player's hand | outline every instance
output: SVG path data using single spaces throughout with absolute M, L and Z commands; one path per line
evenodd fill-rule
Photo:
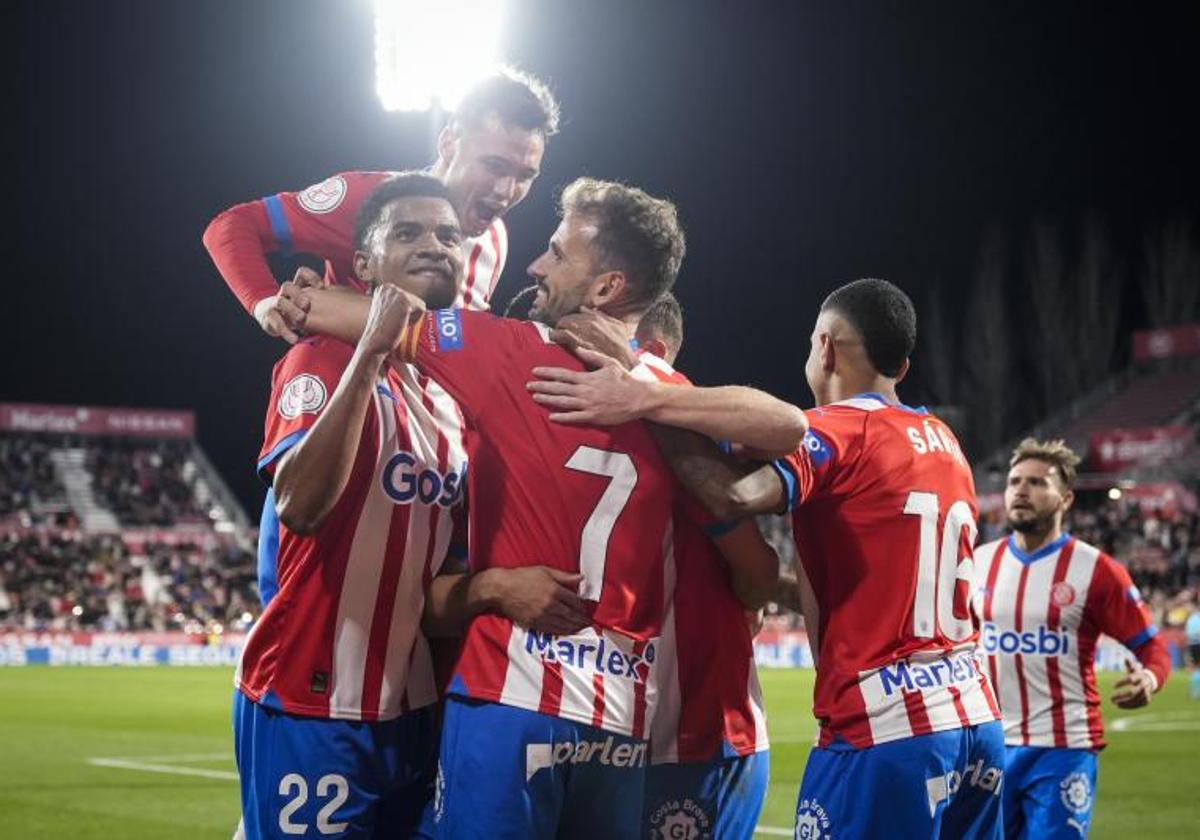
M 375 288 L 365 328 L 359 344 L 362 351 L 374 356 L 386 357 L 397 347 L 409 325 L 421 319 L 425 312 L 424 302 L 419 298 L 392 285 L 382 284 Z
M 526 567 L 490 570 L 497 573 L 498 603 L 500 612 L 518 625 L 537 632 L 571 636 L 592 624 L 586 604 L 577 592 L 582 575 L 543 566 Z
M 534 367 L 532 374 L 539 378 L 526 384 L 536 402 L 553 410 L 548 417 L 551 421 L 566 424 L 616 425 L 643 417 L 647 409 L 647 399 L 655 384 L 638 380 L 613 359 L 598 352 L 580 347 L 575 352 L 580 359 L 595 369 L 585 373 L 556 367 Z
M 586 306 L 578 312 L 566 316 L 559 320 L 556 328 L 550 331 L 551 339 L 577 355 L 580 348 L 600 353 L 616 361 L 628 370 L 636 366 L 638 359 L 630 345 L 625 325 L 621 320 Z M 581 360 L 593 367 L 586 358 L 580 356 Z
M 1128 709 L 1140 708 L 1147 705 L 1158 687 L 1157 680 L 1152 672 L 1135 663 L 1126 660 L 1125 665 L 1127 673 L 1116 683 L 1110 699 L 1118 707 Z
M 322 285 L 322 279 L 314 270 L 301 266 L 292 280 L 281 285 L 279 293 L 258 302 L 254 309 L 254 316 L 264 331 L 269 335 L 281 337 L 292 344 L 299 340 L 304 330 L 310 303 L 302 293 L 303 289 Z

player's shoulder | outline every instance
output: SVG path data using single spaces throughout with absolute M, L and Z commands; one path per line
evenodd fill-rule
M 318 335 L 303 338 L 289 348 L 285 354 L 276 362 L 273 371 L 273 378 L 277 381 L 281 378 L 310 370 L 315 373 L 335 370 L 339 372 L 347 366 L 355 348 L 346 342 L 328 336 Z
M 1006 535 L 1002 537 L 982 544 L 974 549 L 974 554 L 976 558 L 985 556 L 989 558 L 1001 550 L 1006 549 L 1010 538 Z
M 676 369 L 664 359 L 646 350 L 639 350 L 637 354 L 639 362 L 643 365 L 656 380 L 670 384 L 691 385 L 690 379 L 684 374 Z

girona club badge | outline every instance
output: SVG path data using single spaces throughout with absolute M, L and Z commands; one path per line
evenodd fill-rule
M 1054 584 L 1050 594 L 1052 603 L 1061 608 L 1066 607 L 1074 603 L 1076 599 L 1076 592 L 1074 587 L 1069 583 L 1065 581 L 1061 581 Z
M 284 387 L 278 402 L 278 412 L 285 420 L 293 420 L 305 413 L 317 414 L 325 404 L 327 397 L 326 387 L 318 377 L 308 374 L 302 374 L 290 380 Z
M 298 200 L 302 207 L 311 213 L 318 214 L 325 214 L 333 211 L 341 204 L 347 192 L 347 184 L 344 178 L 340 176 L 334 176 L 320 183 L 309 187 L 302 192 L 298 194 Z

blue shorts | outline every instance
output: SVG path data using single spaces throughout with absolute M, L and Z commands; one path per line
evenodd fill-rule
M 609 732 L 593 726 L 513 707 L 450 695 L 446 703 L 435 799 L 423 824 L 422 836 L 455 839 L 464 838 L 592 838 L 635 837 L 639 836 L 648 742 Z
M 435 707 L 428 707 L 385 722 L 371 723 L 292 716 L 254 702 L 235 690 L 233 709 L 236 760 L 239 770 L 244 833 L 247 840 L 266 838 L 357 838 L 410 836 L 419 822 L 422 811 L 432 797 L 437 743 L 437 719 Z
M 688 837 L 697 840 L 748 840 L 753 834 L 766 794 L 769 777 L 769 752 L 762 751 L 743 757 L 720 758 L 710 762 L 663 764 L 652 765 L 647 771 L 641 837 Z
M 811 751 L 797 801 L 796 838 L 826 837 L 851 838 L 897 837 L 912 838 L 1002 838 L 1001 788 L 1005 786 L 1003 729 L 998 721 L 971 727 L 902 739 L 862 749 L 841 742 Z
M 1003 798 L 1006 837 L 1057 838 L 1078 838 L 1087 835 L 1095 799 L 1097 767 L 1097 753 L 1086 749 L 1027 747 L 1009 746 L 1006 752 L 1006 768 Z

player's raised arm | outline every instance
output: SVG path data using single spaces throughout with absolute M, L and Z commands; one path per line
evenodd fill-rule
M 529 383 L 529 389 L 539 403 L 554 410 L 549 418 L 559 423 L 610 425 L 641 419 L 694 431 L 713 439 L 735 442 L 763 453 L 768 457 L 780 457 L 797 449 L 807 430 L 807 421 L 801 409 L 754 388 L 737 386 L 678 388 L 649 377 L 640 377 L 606 355 L 581 347 L 576 350 L 577 355 L 595 370 L 583 372 L 551 367 L 539 367 L 532 370 L 536 380 Z
M 403 293 L 391 287 L 381 287 L 372 299 L 357 295 L 368 307 L 365 329 L 329 403 L 308 434 L 282 458 L 276 470 L 274 482 L 277 512 L 283 524 L 298 534 L 309 535 L 317 530 L 346 487 L 359 445 L 365 414 L 381 368 L 407 328 L 411 308 L 402 297 Z

